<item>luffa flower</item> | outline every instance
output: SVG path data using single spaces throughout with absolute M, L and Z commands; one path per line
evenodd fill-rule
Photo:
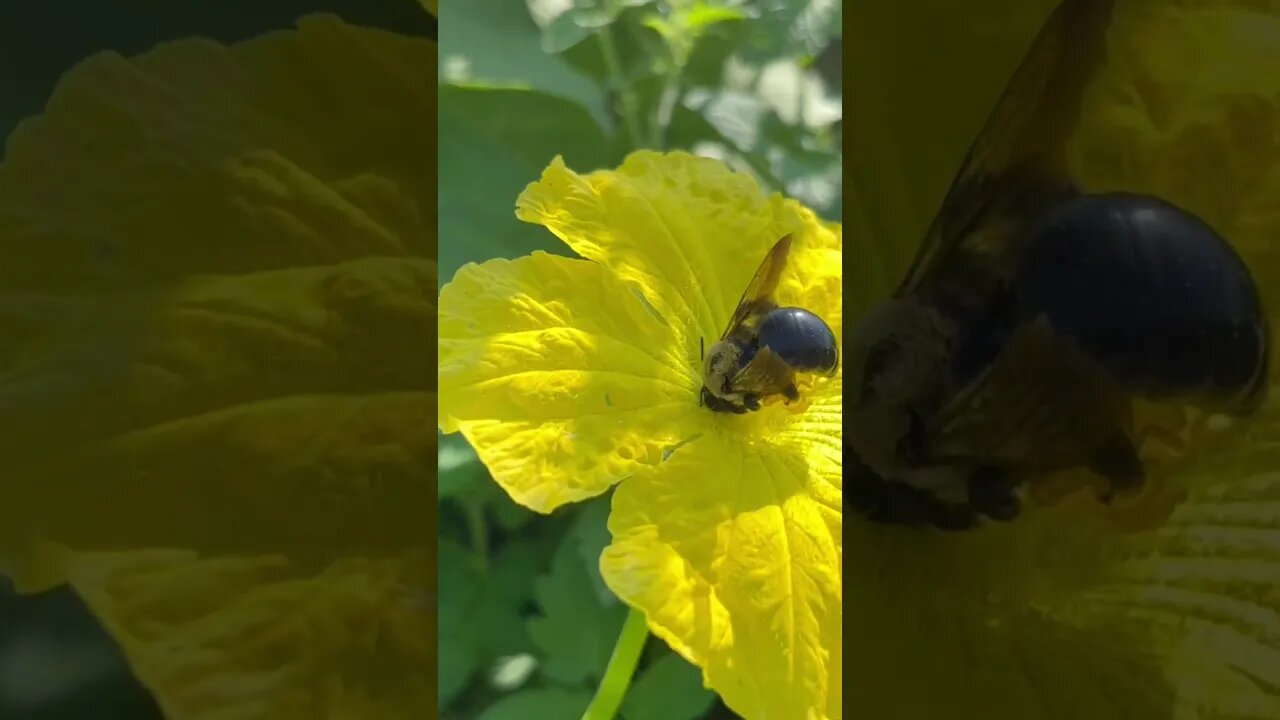
M 1034 510 L 1012 523 L 960 535 L 875 527 L 856 518 L 850 520 L 847 607 L 857 648 L 847 674 L 856 712 L 865 717 L 1102 718 L 1276 718 L 1280 716 L 1280 505 L 1277 388 L 1250 422 L 1211 421 L 1179 407 L 1145 418 L 1171 431 L 1178 442 L 1163 448 L 1154 438 L 1142 448 L 1152 474 L 1186 493 L 1167 519 L 1153 531 L 1122 532 L 1090 498 L 1078 494 L 1056 507 Z M 1086 89 L 1080 118 L 1066 144 L 1073 174 L 1088 188 L 1121 188 L 1153 193 L 1193 210 L 1231 240 L 1249 265 L 1272 317 L 1280 304 L 1276 247 L 1280 218 L 1275 199 L 1280 190 L 1280 57 L 1275 51 L 1280 15 L 1255 3 L 1211 1 L 1172 3 L 1117 0 L 1109 5 L 1105 64 Z M 905 5 L 858 4 L 846 44 L 855 57 L 852 94 L 860 99 L 847 174 L 854 205 L 848 212 L 861 245 L 851 287 L 884 293 L 901 274 L 975 132 L 1055 1 L 988 0 L 977 7 L 933 0 Z
M 645 613 L 651 630 L 704 671 L 704 681 L 746 718 L 837 718 L 841 716 L 841 375 L 802 383 L 802 401 L 792 406 L 772 404 L 744 416 L 713 413 L 698 404 L 701 385 L 700 340 L 708 347 L 719 338 L 749 280 L 774 242 L 789 232 L 797 242 L 777 300 L 815 311 L 841 337 L 841 234 L 794 201 L 764 195 L 752 179 L 710 159 L 638 151 L 616 170 L 577 175 L 557 158 L 517 201 L 517 216 L 545 226 L 581 257 L 571 258 L 542 254 L 465 266 L 441 292 L 439 302 L 439 426 L 446 432 L 462 431 L 498 482 L 516 501 L 541 513 L 615 489 L 609 525 L 613 540 L 600 559 L 603 578 L 620 599 Z

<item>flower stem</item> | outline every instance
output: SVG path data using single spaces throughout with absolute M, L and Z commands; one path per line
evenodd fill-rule
M 613 720 L 628 689 L 633 675 L 648 636 L 647 623 L 643 613 L 633 608 L 629 613 L 625 621 L 604 675 L 593 699 L 583 716 L 583 720 Z
M 613 40 L 611 28 L 607 25 L 600 29 L 598 34 L 600 39 L 603 56 L 609 73 L 612 89 L 618 94 L 622 108 L 622 119 L 633 149 L 639 149 L 642 145 L 641 133 L 636 118 L 635 96 L 633 92 L 627 85 L 622 73 L 621 66 Z

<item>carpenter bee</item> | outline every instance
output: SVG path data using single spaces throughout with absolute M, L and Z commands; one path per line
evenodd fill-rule
M 795 379 L 797 371 L 833 375 L 839 362 L 835 336 L 829 326 L 815 314 L 802 308 L 778 306 L 773 297 L 790 254 L 793 239 L 788 235 L 781 238 L 768 253 L 743 294 L 723 335 L 703 357 L 704 367 L 700 403 L 713 411 L 741 414 L 760 409 L 762 399 L 779 394 L 789 403 L 800 398 Z
M 1105 482 L 1098 499 L 1138 492 L 1146 479 L 1134 429 L 1134 400 L 1185 404 L 1233 415 L 1247 415 L 1264 402 L 1271 342 L 1258 290 L 1247 268 L 1229 243 L 1197 215 L 1160 198 L 1113 188 L 1096 192 L 1078 186 L 1068 170 L 1063 149 L 1079 116 L 1084 89 L 1102 61 L 1112 2 L 1108 0 L 1066 0 L 1052 16 L 969 152 L 902 284 L 893 296 L 871 311 L 855 332 L 847 451 L 846 503 L 874 521 L 962 530 L 988 519 L 1007 522 L 1020 513 L 1019 489 L 1041 475 L 1058 470 L 1088 469 Z

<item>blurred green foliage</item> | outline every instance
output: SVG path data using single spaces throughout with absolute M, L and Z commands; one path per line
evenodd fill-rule
M 840 221 L 841 174 L 840 3 L 835 0 L 669 0 L 447 0 L 441 4 L 439 164 L 441 286 L 464 264 L 543 251 L 569 253 L 546 229 L 516 220 L 514 199 L 559 154 L 577 172 L 616 166 L 633 148 L 680 149 L 718 158 L 755 175 L 764 187 L 799 199 L 830 220 Z M 627 611 L 604 585 L 597 566 L 607 542 L 608 495 L 541 517 L 514 504 L 492 480 L 464 439 L 457 435 L 439 438 L 440 557 L 440 706 L 445 719 L 579 718 L 605 668 Z M 702 687 L 700 672 L 652 638 L 621 711 L 626 720 L 687 720 L 735 717 Z

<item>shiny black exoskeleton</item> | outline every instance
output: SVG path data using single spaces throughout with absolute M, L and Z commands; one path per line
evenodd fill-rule
M 1126 193 L 1082 195 L 1057 205 L 1028 227 L 1028 237 L 1009 294 L 1013 324 L 1029 322 L 1044 313 L 1056 332 L 1073 339 L 1134 394 L 1152 399 L 1184 398 L 1216 400 L 1231 411 L 1248 412 L 1261 400 L 1266 383 L 1268 332 L 1260 299 L 1251 275 L 1232 247 L 1201 219 L 1159 198 Z
M 1155 400 L 1176 398 L 1205 401 L 1230 412 L 1247 413 L 1258 405 L 1266 390 L 1269 337 L 1259 296 L 1250 273 L 1232 247 L 1198 217 L 1158 198 L 1128 193 L 1078 195 L 1053 207 L 1025 225 L 1008 261 L 1011 274 L 979 311 L 942 303 L 939 309 L 965 329 L 952 362 L 952 377 L 960 383 L 977 375 L 995 358 L 1012 332 L 1044 315 L 1057 334 L 1074 342 L 1135 395 Z
M 760 351 L 767 348 L 771 354 L 764 371 L 766 392 L 778 392 L 790 403 L 800 399 L 794 379 L 794 372 L 806 372 L 830 375 L 837 371 L 839 355 L 834 333 L 821 318 L 806 309 L 793 307 L 776 307 L 765 312 L 754 323 L 740 325 L 713 349 L 713 356 L 721 357 L 720 349 L 728 345 L 731 351 L 723 354 L 728 360 L 732 373 L 723 373 L 723 392 L 730 393 L 732 384 L 740 378 L 739 371 L 750 377 L 752 362 L 760 360 Z M 741 414 L 761 408 L 762 395 L 753 388 L 741 389 L 741 404 L 718 398 L 704 383 L 699 403 L 713 411 Z
M 835 337 L 832 331 L 822 319 L 805 309 L 793 307 L 779 307 L 767 312 L 756 327 L 756 341 L 744 355 L 741 362 L 744 366 L 760 347 L 767 347 L 776 354 L 789 366 L 796 371 L 828 374 L 835 371 L 838 361 L 838 351 Z

